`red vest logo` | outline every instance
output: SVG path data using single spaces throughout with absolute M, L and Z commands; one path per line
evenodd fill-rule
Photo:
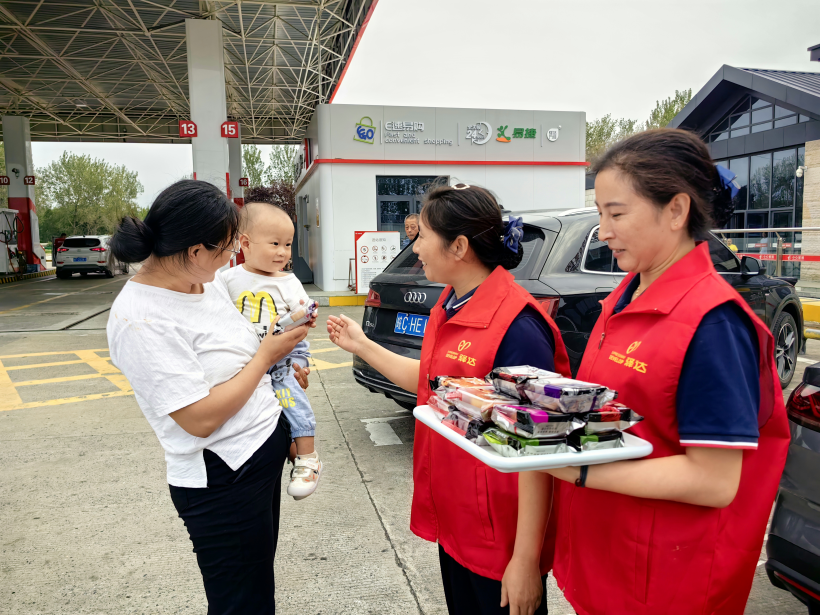
M 460 352 L 467 349 L 471 346 L 471 342 L 464 340 L 462 340 L 458 345 L 458 351 Z
M 639 341 L 638 341 L 631 343 L 626 352 L 628 354 L 629 354 L 636 350 L 641 344 L 641 342 Z

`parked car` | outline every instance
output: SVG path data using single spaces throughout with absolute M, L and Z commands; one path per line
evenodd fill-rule
M 791 442 L 772 517 L 766 545 L 767 559 L 765 567 L 771 581 L 775 586 L 789 591 L 806 605 L 810 615 L 820 615 L 820 362 L 806 368 L 802 382 L 792 393 L 787 404 Z
M 53 255 L 57 277 L 63 279 L 71 278 L 74 273 L 79 273 L 83 277 L 90 273 L 99 272 L 104 273 L 108 277 L 113 277 L 117 271 L 128 273 L 129 269 L 127 264 L 117 261 L 108 248 L 110 236 L 104 235 L 100 236 L 74 236 L 68 237 Z
M 512 271 L 518 283 L 531 293 L 554 319 L 560 330 L 568 352 L 573 375 L 577 371 L 592 329 L 601 312 L 600 302 L 618 285 L 624 276 L 606 243 L 598 239 L 598 211 L 589 209 L 563 211 L 524 212 L 524 256 L 520 265 Z M 403 356 L 419 358 L 423 333 L 430 310 L 439 298 L 444 285 L 428 282 L 410 245 L 404 249 L 370 285 L 362 326 L 366 335 L 384 347 Z M 715 236 L 710 235 L 709 243 L 712 260 L 717 270 L 741 295 L 772 330 L 776 339 L 777 366 L 781 384 L 785 389 L 794 375 L 797 353 L 803 341 L 802 304 L 789 280 L 767 276 L 760 260 L 745 256 L 741 260 Z M 374 392 L 381 392 L 407 408 L 414 404 L 416 396 L 394 385 L 359 357 L 354 356 L 353 373 L 357 382 Z

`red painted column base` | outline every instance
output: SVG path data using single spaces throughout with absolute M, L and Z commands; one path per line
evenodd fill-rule
M 21 231 L 18 235 L 17 244 L 18 250 L 25 250 L 28 265 L 37 265 L 39 270 L 45 270 L 45 264 L 34 254 L 31 235 L 30 212 L 37 212 L 34 204 L 30 198 L 26 197 L 8 197 L 9 208 L 17 211 L 17 217 L 21 224 Z

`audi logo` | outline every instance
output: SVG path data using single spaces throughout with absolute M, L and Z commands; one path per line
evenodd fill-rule
M 413 291 L 409 291 L 404 296 L 404 301 L 408 303 L 414 303 L 423 304 L 426 300 L 426 293 Z

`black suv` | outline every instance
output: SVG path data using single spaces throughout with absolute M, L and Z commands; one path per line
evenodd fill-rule
M 518 283 L 533 295 L 553 318 L 560 330 L 569 355 L 572 372 L 576 373 L 592 329 L 601 312 L 600 302 L 618 285 L 624 276 L 606 243 L 598 240 L 598 212 L 592 208 L 583 210 L 527 212 L 522 214 L 524 223 L 524 256 L 520 265 L 512 271 Z M 365 334 L 384 347 L 403 356 L 419 359 L 426 318 L 439 297 L 444 285 L 427 281 L 411 245 L 402 251 L 386 269 L 371 282 L 362 324 Z M 758 259 L 745 257 L 741 260 L 718 239 L 710 234 L 709 243 L 712 260 L 718 272 L 735 288 L 773 332 L 776 340 L 777 368 L 782 387 L 788 386 L 794 374 L 797 353 L 803 342 L 803 320 L 802 307 L 791 280 L 769 277 Z M 373 392 L 381 392 L 406 407 L 415 406 L 415 396 L 393 384 L 360 358 L 354 355 L 353 371 L 356 381 Z

